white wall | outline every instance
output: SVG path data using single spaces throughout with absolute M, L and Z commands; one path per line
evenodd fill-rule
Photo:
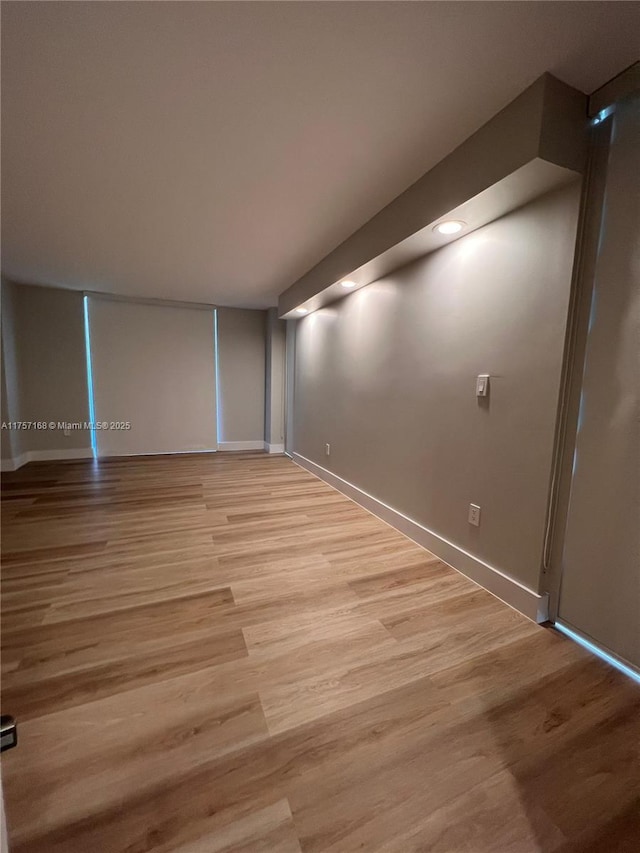
M 218 350 L 219 380 L 218 414 L 219 449 L 224 450 L 263 449 L 265 438 L 265 376 L 266 312 L 261 310 L 219 308 L 217 312 L 218 318 Z
M 580 189 L 574 185 L 542 198 L 302 320 L 297 322 L 294 403 L 294 450 L 536 592 L 539 588 L 542 550 Z M 479 402 L 475 396 L 475 376 L 481 373 L 492 374 L 489 400 Z M 482 506 L 481 527 L 469 526 L 467 515 L 470 502 Z M 325 456 L 325 443 L 331 443 L 331 456 Z

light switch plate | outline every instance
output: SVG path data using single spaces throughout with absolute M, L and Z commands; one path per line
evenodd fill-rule
M 489 382 L 490 376 L 486 374 L 482 375 L 478 375 L 476 382 L 476 397 L 484 397 L 488 396 L 489 386 Z

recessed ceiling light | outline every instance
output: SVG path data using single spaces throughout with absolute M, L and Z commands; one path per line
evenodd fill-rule
M 301 307 L 296 309 L 296 313 L 303 315 L 308 313 L 308 309 Z
M 465 223 L 457 220 L 449 220 L 437 224 L 433 229 L 436 232 L 447 235 L 457 233 L 464 227 Z
M 356 286 L 356 282 L 348 280 L 346 280 L 341 282 L 341 286 L 348 289 Z

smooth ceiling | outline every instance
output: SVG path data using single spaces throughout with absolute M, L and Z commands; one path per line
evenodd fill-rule
M 2 272 L 14 280 L 133 295 L 262 307 L 275 304 L 277 295 L 547 70 L 588 94 L 638 58 L 639 3 L 383 2 L 200 2 L 2 2 Z

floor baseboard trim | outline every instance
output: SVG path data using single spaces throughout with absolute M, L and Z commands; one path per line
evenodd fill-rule
M 30 462 L 50 461 L 77 460 L 92 458 L 93 454 L 91 448 L 77 448 L 75 449 L 43 450 L 38 450 L 26 451 L 17 457 L 10 459 L 3 459 L 1 462 L 1 471 L 15 471 Z
M 268 442 L 264 442 L 264 450 L 271 454 L 284 454 L 284 444 L 269 444 Z
M 112 452 L 102 453 L 95 457 L 99 460 L 138 458 L 142 458 L 158 456 L 192 455 L 199 454 L 215 454 L 218 448 L 209 448 L 202 450 L 182 450 L 168 451 L 164 450 L 160 451 L 138 452 L 132 453 Z
M 511 578 L 463 549 L 401 513 L 352 484 L 305 457 L 294 452 L 292 458 L 301 467 L 312 473 L 349 498 L 417 543 L 519 612 L 538 623 L 548 622 L 548 596 L 539 594 Z
M 93 452 L 91 448 L 79 448 L 75 449 L 54 450 L 32 451 L 29 452 L 29 461 L 50 461 L 77 460 L 93 458 Z
M 254 440 L 250 441 L 227 441 L 218 443 L 218 450 L 222 452 L 229 451 L 263 450 L 265 449 L 265 444 L 263 440 Z

